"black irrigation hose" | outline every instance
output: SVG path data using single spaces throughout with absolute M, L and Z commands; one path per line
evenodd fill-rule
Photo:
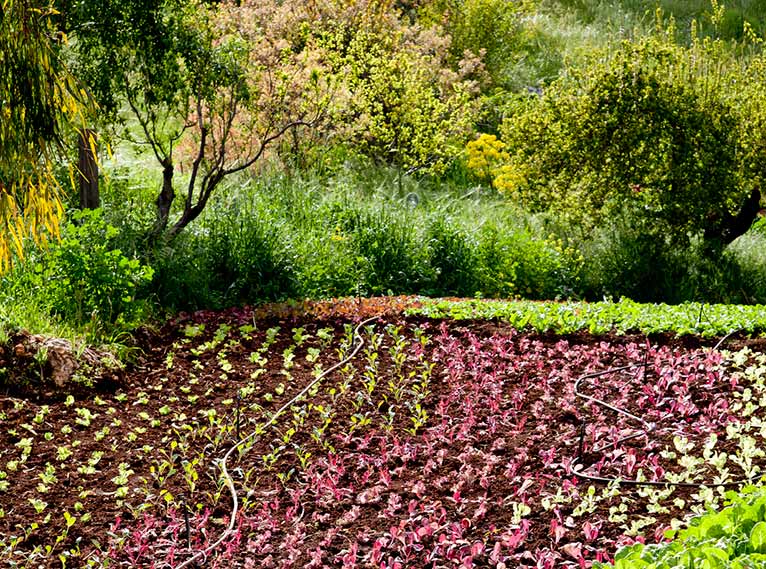
M 580 439 L 577 456 L 570 463 L 571 471 L 578 478 L 592 482 L 631 486 L 664 487 L 671 486 L 693 488 L 710 487 L 733 487 L 747 484 L 762 476 L 760 475 L 741 480 L 716 484 L 685 482 L 646 481 L 634 479 L 623 479 L 597 476 L 585 474 L 582 470 L 588 467 L 581 462 L 583 453 L 585 421 L 581 423 Z M 589 401 L 639 423 L 643 428 L 641 432 L 626 436 L 614 442 L 598 448 L 594 452 L 602 452 L 607 449 L 615 447 L 625 441 L 648 435 L 655 430 L 656 425 L 645 420 L 625 410 L 609 404 L 604 401 L 585 394 L 579 390 L 580 384 L 586 380 L 632 369 L 642 368 L 645 376 L 648 363 L 646 359 L 642 362 L 582 375 L 575 381 L 574 392 L 576 397 Z M 735 331 L 732 331 L 718 341 L 713 350 L 717 350 Z

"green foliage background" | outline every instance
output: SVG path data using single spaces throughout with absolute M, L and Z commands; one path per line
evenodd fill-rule
M 690 48 L 675 44 L 673 26 L 646 38 L 623 42 L 614 53 L 594 55 L 586 65 L 572 68 L 545 89 L 543 96 L 519 101 L 517 110 L 502 124 L 501 133 L 511 157 L 506 168 L 519 173 L 507 183 L 502 171 L 494 181 L 499 190 L 536 211 L 551 210 L 563 215 L 568 222 L 589 227 L 603 225 L 618 215 L 627 214 L 644 226 L 650 239 L 680 242 L 699 234 L 720 233 L 719 223 L 735 214 L 751 191 L 759 186 L 761 175 L 753 169 L 762 151 L 759 141 L 753 140 L 752 121 L 759 121 L 764 108 L 753 105 L 753 70 L 724 67 L 731 56 L 722 43 L 696 40 Z M 760 68 L 760 59 L 752 64 Z
M 57 322 L 90 329 L 117 329 L 139 320 L 145 308 L 131 312 L 132 298 L 169 309 L 190 309 L 291 298 L 399 293 L 495 297 L 602 299 L 628 297 L 644 301 L 758 302 L 766 300 L 763 234 L 757 227 L 727 246 L 724 235 L 746 197 L 761 187 L 766 161 L 766 60 L 762 53 L 763 16 L 754 3 L 727 6 L 700 0 L 648 4 L 638 2 L 451 0 L 400 3 L 327 0 L 293 6 L 269 0 L 207 6 L 176 0 L 122 3 L 110 12 L 87 0 L 61 5 L 63 26 L 72 35 L 67 60 L 101 104 L 99 122 L 136 143 L 156 121 L 161 160 L 174 166 L 174 184 L 198 192 L 200 176 L 215 176 L 216 160 L 248 152 L 256 110 L 280 121 L 309 104 L 322 108 L 321 120 L 286 133 L 251 171 L 241 172 L 219 186 L 221 194 L 201 201 L 201 216 L 175 237 L 157 240 L 155 204 L 162 174 L 145 145 L 130 146 L 113 137 L 115 158 L 103 160 L 103 216 L 98 223 L 86 216 L 70 226 L 62 243 L 3 276 L 6 290 L 19 290 L 19 283 L 35 282 L 29 314 L 49 314 Z M 197 91 L 218 117 L 232 117 L 232 129 L 223 154 L 203 152 L 196 183 L 191 174 L 200 133 L 186 139 L 190 95 Z M 496 151 L 478 172 L 464 150 L 481 132 L 500 136 L 499 146 L 473 144 L 478 153 Z M 126 120 L 127 80 L 132 87 L 147 123 Z M 75 282 L 105 299 L 79 305 L 64 283 Z M 294 86 L 311 83 L 315 100 L 290 97 Z M 274 76 L 277 98 L 266 98 L 260 78 Z M 246 115 L 226 114 L 226 104 L 249 104 Z M 187 205 L 174 201 L 169 218 L 180 219 Z M 220 94 L 242 88 L 245 99 Z M 200 121 L 212 133 L 222 123 Z

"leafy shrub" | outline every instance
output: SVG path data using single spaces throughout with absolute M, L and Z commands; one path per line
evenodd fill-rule
M 641 213 L 626 209 L 616 214 L 577 244 L 584 258 L 578 292 L 580 296 L 593 300 L 627 297 L 640 302 L 661 302 L 678 303 L 690 301 L 701 301 L 727 303 L 752 301 L 750 282 L 743 278 L 741 261 L 729 250 L 711 256 L 704 241 L 697 236 L 682 245 L 657 234 L 651 224 Z
M 470 130 L 475 112 L 474 101 L 476 90 L 469 77 L 479 65 L 478 59 L 466 63 L 456 72 L 448 63 L 449 38 L 442 36 L 436 29 L 424 30 L 394 21 L 379 22 L 382 27 L 351 30 L 343 27 L 327 34 L 326 43 L 333 70 L 342 80 L 347 97 L 337 99 L 335 121 L 339 136 L 355 145 L 358 150 L 366 155 L 408 171 L 424 170 L 440 174 L 460 152 Z
M 407 222 L 404 216 L 391 214 L 382 208 L 376 208 L 360 215 L 352 237 L 353 252 L 361 264 L 365 290 L 368 294 L 405 293 L 414 293 L 422 289 L 424 283 L 429 281 L 429 268 L 427 264 L 427 251 L 418 240 L 412 224 Z
M 483 278 L 481 290 L 488 296 L 497 297 L 516 297 L 536 299 L 552 299 L 570 296 L 577 279 L 576 255 L 573 250 L 565 249 L 563 244 L 553 239 L 544 239 L 536 238 L 527 231 L 507 226 L 488 225 L 481 228 L 478 236 Z
M 672 26 L 650 36 L 625 42 L 612 54 L 595 55 L 586 66 L 570 68 L 538 97 L 519 98 L 515 111 L 500 130 L 510 158 L 507 171 L 496 175 L 495 185 L 534 211 L 560 210 L 571 221 L 595 226 L 627 207 L 640 212 L 649 222 L 653 234 L 684 243 L 690 235 L 705 234 L 708 238 L 728 240 L 733 235 L 736 215 L 759 185 L 759 172 L 746 170 L 758 160 L 744 159 L 744 149 L 756 154 L 762 146 L 745 127 L 745 114 L 759 116 L 757 108 L 742 113 L 745 104 L 738 96 L 746 84 L 755 84 L 739 66 L 728 61 L 729 53 L 721 42 L 695 40 L 690 48 L 675 44 Z
M 524 30 L 521 19 L 525 12 L 531 11 L 531 2 L 508 2 L 504 0 L 442 0 L 429 10 L 433 11 L 437 9 L 448 14 L 446 27 L 452 38 L 451 50 L 456 61 L 463 58 L 465 53 L 483 54 L 483 61 L 495 84 L 506 85 L 508 78 L 506 74 L 522 47 Z
M 674 259 L 670 254 L 674 248 L 647 230 L 646 223 L 624 211 L 593 231 L 592 236 L 582 244 L 585 259 L 581 292 L 583 296 L 592 300 L 625 297 L 641 302 L 664 300 L 671 302 L 680 302 L 676 291 L 686 263 L 682 261 L 681 266 L 673 264 Z
M 742 302 L 766 304 L 766 236 L 760 228 L 764 221 L 757 223 L 755 228 L 735 241 L 727 250 L 727 254 L 730 260 L 738 269 L 738 278 L 736 284 L 736 290 L 740 291 Z
M 222 211 L 216 213 L 215 231 L 208 245 L 209 254 L 212 262 L 208 269 L 227 291 L 227 303 L 279 298 L 294 291 L 294 261 L 289 243 L 282 240 L 283 231 L 279 224 L 266 222 L 274 217 L 267 207 L 259 209 L 248 207 L 239 200 L 232 203 L 226 204 Z
M 74 211 L 62 233 L 61 241 L 52 245 L 49 250 L 40 253 L 32 271 L 27 271 L 23 278 L 28 278 L 44 305 L 48 306 L 52 313 L 77 325 L 92 324 L 98 329 L 118 328 L 135 324 L 143 315 L 146 307 L 142 302 L 136 302 L 136 297 L 153 278 L 153 269 L 135 258 L 125 256 L 122 251 L 114 246 L 114 240 L 118 233 L 117 229 L 104 221 L 100 210 Z M 98 331 L 94 329 L 92 333 L 98 336 Z
M 162 303 L 178 308 L 201 307 L 219 308 L 232 305 L 282 299 L 293 295 L 296 291 L 294 258 L 289 239 L 289 230 L 279 223 L 277 215 L 264 204 L 250 201 L 240 197 L 216 204 L 202 221 L 201 226 L 158 249 L 154 262 L 157 270 L 156 291 Z
M 263 175 L 258 181 L 227 192 L 231 199 L 215 201 L 198 226 L 158 250 L 152 262 L 156 272 L 152 289 L 163 305 L 178 309 L 194 309 L 299 297 L 318 298 L 396 293 L 462 296 L 520 296 L 534 298 L 564 297 L 574 289 L 577 271 L 568 251 L 555 241 L 538 237 L 535 231 L 524 227 L 525 217 L 505 202 L 475 194 L 459 199 L 459 195 L 438 184 L 427 190 L 426 181 L 404 176 L 405 194 L 399 193 L 396 170 L 365 165 L 334 173 L 330 179 L 312 174 L 287 177 L 274 172 Z
M 348 238 L 336 226 L 335 230 L 320 233 L 306 230 L 296 231 L 296 235 L 300 235 L 300 239 L 296 239 L 298 257 L 301 261 L 297 268 L 298 296 L 305 298 L 328 298 L 346 296 L 361 296 L 366 294 L 364 269 L 363 265 L 354 254 L 353 245 Z
M 691 520 L 688 527 L 677 532 L 669 532 L 669 537 L 676 537 L 672 542 L 659 545 L 649 545 L 637 544 L 624 548 L 616 554 L 614 565 L 595 562 L 594 569 L 604 569 L 610 567 L 617 569 L 673 569 L 679 567 L 721 568 L 742 569 L 765 566 L 766 562 L 766 497 L 761 490 L 749 487 L 740 495 L 734 492 L 726 493 L 730 505 L 719 512 L 711 511 L 704 515 Z

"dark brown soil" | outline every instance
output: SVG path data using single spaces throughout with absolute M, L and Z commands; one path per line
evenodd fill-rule
M 208 567 L 441 567 L 589 566 L 596 559 L 609 560 L 617 547 L 635 539 L 657 541 L 673 520 L 688 516 L 700 489 L 676 488 L 657 502 L 643 488 L 589 483 L 574 476 L 568 466 L 579 453 L 581 427 L 587 473 L 613 478 L 634 478 L 638 467 L 651 480 L 650 466 L 681 474 L 684 468 L 661 456 L 681 433 L 701 451 L 709 431 L 721 432 L 721 447 L 735 453 L 734 442 L 722 440 L 726 424 L 736 420 L 726 409 L 743 390 L 702 348 L 716 343 L 694 337 L 520 334 L 496 321 L 439 322 L 400 315 L 402 308 L 418 301 L 403 298 L 292 305 L 181 315 L 159 330 L 136 335 L 143 355 L 123 373 L 99 374 L 95 389 L 12 383 L 0 399 L 0 561 L 21 566 L 49 567 L 117 564 L 142 567 L 176 566 L 215 542 L 227 526 L 232 500 L 221 481 L 217 460 L 316 377 L 316 365 L 327 369 L 349 351 L 351 327 L 368 315 L 382 315 L 363 335 L 367 343 L 352 362 L 327 378 L 229 463 L 241 506 L 233 534 L 204 556 Z M 606 461 L 597 446 L 640 427 L 598 406 L 584 405 L 573 394 L 573 384 L 580 374 L 639 361 L 646 351 L 655 362 L 643 378 L 636 374 L 593 381 L 588 392 L 657 423 L 657 432 L 619 445 L 622 454 Z M 667 364 L 683 381 L 651 391 Z M 764 343 L 736 337 L 726 344 L 761 351 Z M 705 465 L 696 480 L 707 482 L 717 471 Z M 652 519 L 628 533 L 625 524 Z M 588 508 L 589 491 L 599 497 Z

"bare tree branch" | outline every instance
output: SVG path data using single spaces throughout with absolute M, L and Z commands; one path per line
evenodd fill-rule
M 299 126 L 312 126 L 313 123 L 301 120 L 297 120 L 286 124 L 282 128 L 272 135 L 267 137 L 261 141 L 257 153 L 247 161 L 235 167 L 221 170 L 224 175 L 229 175 L 246 169 L 253 165 L 262 155 L 268 145 L 275 140 L 279 138 L 290 129 Z
M 192 169 L 185 201 L 185 209 L 191 209 L 194 189 L 200 166 L 204 157 L 204 153 L 208 130 L 204 123 L 204 121 L 201 98 L 198 95 L 196 105 L 197 124 L 200 131 L 200 139 L 198 152 L 192 164 Z
M 167 159 L 168 155 L 156 139 L 151 135 L 148 123 L 148 118 L 145 118 L 140 111 L 134 98 L 128 78 L 126 76 L 125 81 L 125 86 L 126 98 L 131 109 L 138 121 L 144 133 L 147 142 L 151 147 L 154 154 L 157 159 L 161 164 Z

